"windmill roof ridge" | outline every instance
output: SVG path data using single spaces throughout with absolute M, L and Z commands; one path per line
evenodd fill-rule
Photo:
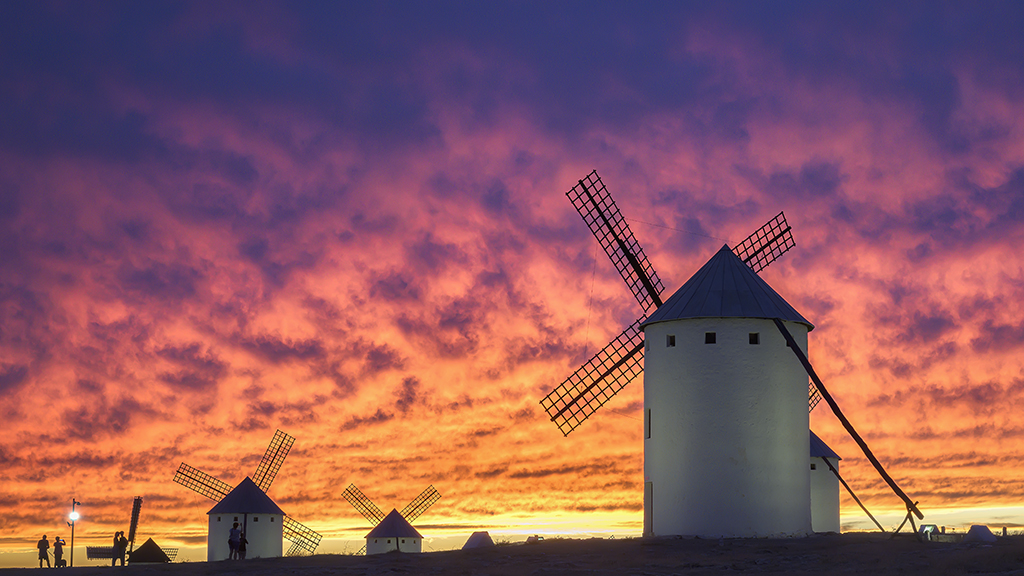
M 653 323 L 692 318 L 758 318 L 787 320 L 803 324 L 813 331 L 814 325 L 806 319 L 756 273 L 733 253 L 724 243 L 722 248 L 653 313 L 641 326 L 646 326 Z
M 394 509 L 364 538 L 384 538 L 388 537 L 411 538 L 422 538 L 422 535 L 395 509 Z
M 275 514 L 285 515 L 282 509 L 247 476 L 210 510 L 208 514 L 222 513 Z

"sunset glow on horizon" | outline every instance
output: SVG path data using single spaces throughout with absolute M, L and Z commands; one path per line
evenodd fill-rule
M 0 566 L 35 566 L 35 542 L 43 535 L 68 537 L 72 497 L 79 501 L 75 564 L 86 564 L 84 545 L 105 545 L 116 530 L 127 530 L 133 496 L 144 496 L 139 535 L 204 560 L 209 500 L 171 481 L 182 461 L 235 486 L 254 471 L 277 428 L 297 438 L 268 495 L 290 515 L 325 536 L 320 552 L 354 552 L 371 526 L 341 495 L 352 482 L 385 511 L 401 508 L 431 484 L 443 495 L 416 523 L 431 550 L 458 547 L 475 529 L 517 540 L 531 534 L 640 535 L 643 515 L 643 382 L 637 379 L 569 437 L 563 437 L 538 402 L 638 316 L 641 310 L 564 193 L 596 168 L 671 295 L 723 245 L 734 245 L 784 209 L 797 245 L 759 275 L 810 321 L 809 359 L 862 437 L 931 523 L 1024 527 L 1024 423 L 1024 112 L 1024 6 L 1013 4 L 772 3 L 747 5 L 407 3 L 14 3 L 0 24 L 0 374 Z M 843 458 L 839 471 L 888 530 L 906 511 L 823 403 L 811 413 L 811 428 Z M 843 491 L 843 529 L 868 529 L 873 525 Z

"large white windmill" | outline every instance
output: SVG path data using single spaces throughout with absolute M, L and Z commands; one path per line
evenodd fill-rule
M 644 371 L 645 458 L 644 535 L 757 536 L 801 535 L 811 532 L 808 413 L 823 397 L 884 479 L 907 506 L 908 515 L 924 516 L 882 467 L 836 405 L 807 360 L 807 333 L 814 327 L 756 274 L 796 244 L 782 212 L 732 250 L 725 245 L 672 296 L 662 300 L 663 286 L 595 170 L 566 193 L 644 309 L 644 314 L 540 402 L 552 421 L 567 436 L 639 374 Z

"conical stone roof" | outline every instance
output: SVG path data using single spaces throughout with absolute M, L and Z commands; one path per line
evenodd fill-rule
M 808 321 L 730 250 L 726 244 L 644 322 L 644 326 L 658 322 L 696 318 L 751 318 L 778 319 L 805 324 L 810 331 L 814 326 Z
M 422 538 L 419 532 L 394 508 L 371 532 L 366 535 L 366 538 L 385 538 L 389 537 L 406 538 Z
M 241 483 L 230 492 L 207 513 L 211 514 L 241 513 L 246 514 L 286 514 L 247 476 Z

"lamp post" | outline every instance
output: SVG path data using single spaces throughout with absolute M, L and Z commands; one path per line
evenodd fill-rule
M 74 540 L 75 524 L 81 515 L 75 510 L 75 505 L 81 505 L 81 503 L 76 501 L 73 497 L 72 511 L 69 515 L 71 522 L 68 523 L 71 528 L 71 538 L 70 567 L 74 567 Z

